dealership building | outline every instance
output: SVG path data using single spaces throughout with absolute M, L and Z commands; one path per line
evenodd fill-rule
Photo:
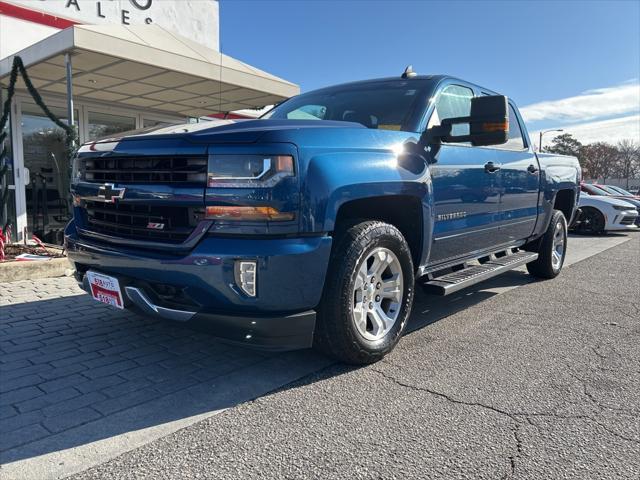
M 219 43 L 219 6 L 216 0 L 0 0 L 0 88 L 2 104 L 6 98 L 14 56 L 20 56 L 34 85 L 51 111 L 65 123 L 74 122 L 82 142 L 137 128 L 199 121 L 213 114 L 224 115 L 240 110 L 258 108 L 278 102 L 300 92 L 297 85 L 221 53 Z M 63 229 L 71 214 L 68 195 L 70 166 L 65 152 L 64 131 L 47 118 L 28 92 L 23 81 L 19 79 L 12 102 L 6 147 L 9 153 L 6 162 L 9 169 L 2 182 L 8 184 L 9 194 L 0 217 L 11 224 L 14 241 L 34 234 L 49 243 L 61 243 Z

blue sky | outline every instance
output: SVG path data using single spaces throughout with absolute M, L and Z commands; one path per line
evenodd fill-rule
M 350 80 L 399 75 L 408 63 L 419 73 L 447 73 L 481 84 L 512 97 L 522 109 L 530 130 L 561 127 L 590 142 L 604 135 L 608 140 L 640 136 L 640 1 L 459 1 L 275 0 L 220 0 L 221 48 L 223 52 L 300 85 L 303 91 Z

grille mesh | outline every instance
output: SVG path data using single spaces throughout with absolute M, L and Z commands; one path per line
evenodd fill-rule
M 87 201 L 84 204 L 89 230 L 107 235 L 140 240 L 180 243 L 184 242 L 191 233 L 198 219 L 195 209 L 167 206 L 156 206 L 118 202 L 114 203 Z
M 207 174 L 207 156 L 188 157 L 180 156 L 165 156 L 163 157 L 110 157 L 88 158 L 83 161 L 82 169 L 85 181 L 90 182 L 133 183 L 169 183 L 173 184 L 180 183 L 205 186 Z

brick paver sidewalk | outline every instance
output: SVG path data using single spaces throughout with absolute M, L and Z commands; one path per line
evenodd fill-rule
M 264 361 L 271 355 L 224 345 L 207 335 L 98 304 L 80 290 L 72 278 L 53 278 L 36 281 L 23 281 L 0 285 L 0 438 L 0 458 L 3 462 L 21 459 L 20 451 L 32 442 L 61 433 L 89 422 L 108 420 L 110 416 L 169 394 L 188 389 L 239 369 Z M 35 453 L 47 453 L 48 447 Z M 63 443 L 62 448 L 75 446 Z

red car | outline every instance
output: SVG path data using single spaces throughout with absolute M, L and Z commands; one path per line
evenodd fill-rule
M 626 201 L 631 200 L 640 201 L 640 195 L 634 195 L 629 192 L 618 187 L 606 185 L 599 184 L 595 184 L 581 183 L 581 190 L 586 192 L 592 195 L 605 195 L 610 196 L 621 199 Z

